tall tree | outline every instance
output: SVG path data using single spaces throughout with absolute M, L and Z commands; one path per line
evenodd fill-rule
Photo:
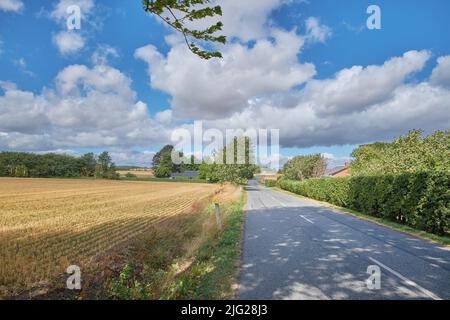
M 165 145 L 159 152 L 154 155 L 152 162 L 153 168 L 157 177 L 165 177 L 170 176 L 170 173 L 175 172 L 179 172 L 183 171 L 183 164 L 177 164 L 173 163 L 172 158 L 172 154 L 174 151 L 174 147 L 171 145 Z M 183 158 L 183 154 L 180 152 L 179 154 L 180 158 Z
M 200 167 L 200 177 L 208 180 L 211 182 L 229 182 L 237 184 L 246 184 L 248 180 L 253 178 L 258 168 L 254 162 L 254 149 L 250 139 L 246 137 L 237 138 L 237 137 L 218 153 L 213 164 L 202 164 Z
M 210 45 L 217 43 L 226 44 L 226 37 L 222 35 L 214 35 L 218 32 L 222 30 L 223 23 L 219 21 L 203 29 L 195 29 L 191 27 L 196 21 L 200 21 L 205 19 L 222 15 L 222 10 L 220 6 L 210 6 L 210 0 L 143 0 L 144 10 L 155 15 L 160 18 L 166 23 L 182 34 L 189 50 L 200 57 L 207 60 L 216 57 L 222 58 L 222 54 L 217 51 L 208 51 L 201 48 L 195 41 L 205 42 Z
M 164 164 L 167 165 L 168 160 L 169 158 L 171 163 L 171 154 L 174 148 L 172 145 L 166 145 L 159 151 L 155 154 L 152 160 L 152 165 L 155 169 L 156 168 L 162 165 L 160 164 Z
M 293 180 L 304 180 L 306 179 L 320 177 L 324 175 L 327 166 L 327 162 L 321 154 L 312 154 L 314 155 L 301 156 L 297 156 L 287 162 L 284 166 L 282 172 L 286 178 Z
M 93 153 L 88 153 L 81 156 L 79 160 L 81 175 L 86 177 L 90 177 L 94 176 L 97 163 L 95 156 Z
M 406 135 L 402 136 L 390 143 L 376 143 L 369 145 L 362 145 L 353 151 L 352 155 L 354 159 L 351 163 L 351 171 L 353 175 L 366 175 L 393 174 L 409 172 L 411 173 L 423 171 L 429 171 L 450 170 L 450 130 L 444 131 L 437 131 L 430 136 L 424 137 L 422 131 L 418 130 L 412 130 Z
M 98 156 L 97 165 L 95 176 L 97 177 L 113 179 L 117 178 L 118 176 L 116 172 L 116 168 L 114 162 L 113 164 L 112 159 L 109 154 L 107 151 L 103 152 Z

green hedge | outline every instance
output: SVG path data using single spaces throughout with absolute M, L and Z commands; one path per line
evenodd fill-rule
M 267 187 L 275 187 L 277 185 L 277 181 L 275 180 L 264 180 L 264 185 Z
M 294 181 L 282 179 L 278 182 L 279 187 L 285 190 L 314 199 L 353 209 L 366 214 L 397 222 L 422 230 L 440 235 L 445 233 L 450 224 L 450 172 L 423 172 L 412 174 L 408 173 L 397 175 L 371 176 L 362 176 L 343 178 L 331 178 L 311 179 L 303 181 Z

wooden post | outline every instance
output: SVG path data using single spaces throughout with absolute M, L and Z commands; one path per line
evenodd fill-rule
M 220 211 L 220 207 L 218 203 L 215 203 L 215 210 L 216 222 L 219 229 L 222 229 L 222 224 Z

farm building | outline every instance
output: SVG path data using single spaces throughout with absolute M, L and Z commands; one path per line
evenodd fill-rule
M 346 165 L 334 167 L 335 168 L 328 169 L 326 170 L 325 175 L 327 177 L 345 177 L 350 176 L 350 169 L 348 164 L 346 164 Z

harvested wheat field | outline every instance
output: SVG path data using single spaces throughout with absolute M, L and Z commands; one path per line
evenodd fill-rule
M 147 182 L 109 181 L 97 180 L 30 179 L 0 178 L 0 295 L 13 294 L 50 281 L 53 277 L 63 274 L 68 266 L 73 265 L 85 266 L 105 252 L 136 237 L 157 224 L 180 214 L 192 211 L 199 202 L 215 195 L 219 195 L 224 188 L 217 185 Z
M 129 170 L 118 170 L 117 173 L 120 174 L 121 177 L 128 175 L 126 174 L 131 174 L 137 177 L 138 178 L 156 178 L 152 169 L 131 169 Z

